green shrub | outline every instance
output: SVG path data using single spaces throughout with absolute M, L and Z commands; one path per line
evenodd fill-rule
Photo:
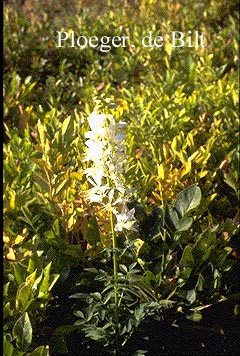
M 237 14 L 235 2 L 164 2 L 143 0 L 126 2 L 124 7 L 100 1 L 90 7 L 83 2 L 57 3 L 41 1 L 27 12 L 15 0 L 4 5 L 4 258 L 4 355 L 46 355 L 56 352 L 67 354 L 67 338 L 75 329 L 106 345 L 110 352 L 116 353 L 138 328 L 149 313 L 156 318 L 164 314 L 167 306 L 195 321 L 201 320 L 201 310 L 225 299 L 236 300 L 237 288 L 239 205 L 238 170 L 239 166 L 237 71 Z M 127 188 L 134 188 L 128 208 L 134 208 L 140 230 L 127 239 L 124 235 L 118 236 L 118 279 L 114 278 L 113 258 L 114 252 L 107 213 L 98 206 L 91 206 L 85 199 L 89 184 L 84 174 L 87 164 L 85 158 L 85 134 L 88 130 L 87 118 L 94 109 L 97 102 L 101 111 L 127 123 L 125 144 L 127 157 L 125 174 Z M 105 53 L 99 49 L 62 47 L 56 48 L 56 30 L 72 30 L 87 36 L 129 36 L 136 47 L 115 48 Z M 185 32 L 197 29 L 207 34 L 208 46 L 203 49 L 187 48 L 173 49 L 167 36 L 173 29 Z M 42 343 L 37 332 L 67 299 L 71 305 L 71 317 L 56 324 L 53 334 Z M 150 30 L 155 35 L 165 34 L 166 38 L 165 46 L 159 49 L 141 47 L 141 40 Z M 119 295 L 119 320 L 112 318 L 116 307 L 116 289 Z

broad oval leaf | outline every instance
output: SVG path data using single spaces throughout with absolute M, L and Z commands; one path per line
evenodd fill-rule
M 177 227 L 177 231 L 179 232 L 183 231 L 187 231 L 191 226 L 193 222 L 193 219 L 190 217 L 183 217 L 180 221 Z
M 13 328 L 13 336 L 16 340 L 16 343 L 17 347 L 24 351 L 26 351 L 32 341 L 32 328 L 30 320 L 27 312 L 26 312 L 18 319 Z
M 128 273 L 128 270 L 126 266 L 122 264 L 119 264 L 119 268 L 122 272 L 127 273 Z
M 177 195 L 176 201 L 174 206 L 177 211 L 181 217 L 183 217 L 191 211 L 198 207 L 201 201 L 201 191 L 199 187 L 195 184 L 185 189 Z

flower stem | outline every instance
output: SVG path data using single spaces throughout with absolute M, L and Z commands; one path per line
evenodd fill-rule
M 112 240 L 113 256 L 113 264 L 114 282 L 114 290 L 115 308 L 115 318 L 117 321 L 118 317 L 118 304 L 119 300 L 118 295 L 118 261 L 117 244 L 116 233 L 115 235 L 114 226 L 113 215 L 112 211 L 110 211 L 110 215 L 111 231 Z

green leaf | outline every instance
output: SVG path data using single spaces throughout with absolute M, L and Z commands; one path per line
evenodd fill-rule
M 226 183 L 234 190 L 237 195 L 238 195 L 238 191 L 237 182 L 234 178 L 230 173 L 225 173 L 224 175 L 224 179 L 225 183 Z
M 196 312 L 192 313 L 193 314 L 187 316 L 186 318 L 195 322 L 198 322 L 202 320 L 202 314 L 199 312 Z
M 190 217 L 185 217 L 180 220 L 178 225 L 177 226 L 177 231 L 179 232 L 183 231 L 187 231 L 191 226 L 193 222 L 193 219 Z
M 178 213 L 179 213 L 180 217 L 183 217 L 191 211 L 198 207 L 201 201 L 201 191 L 199 187 L 195 184 L 180 192 L 177 196 L 176 201 L 174 206 Z
M 100 301 L 102 300 L 102 296 L 101 293 L 97 292 L 95 292 L 91 294 L 94 298 L 95 300 Z
M 40 187 L 43 191 L 44 192 L 50 193 L 50 189 L 48 181 L 39 174 L 40 173 L 34 172 L 33 174 L 33 178 L 35 181 Z
M 119 269 L 123 272 L 127 274 L 128 272 L 128 270 L 126 266 L 122 264 L 119 264 Z
M 184 250 L 182 256 L 181 260 L 180 261 L 180 265 L 184 267 L 194 267 L 195 264 L 192 252 L 192 247 L 189 245 L 187 245 Z
M 171 229 L 175 231 L 177 230 L 179 226 L 179 222 L 180 220 L 178 215 L 176 211 L 176 210 L 169 206 L 167 206 L 166 209 L 166 215 L 165 217 L 167 225 L 171 228 L 169 229 Z
M 64 136 L 68 128 L 69 123 L 71 119 L 71 116 L 68 117 L 63 121 L 62 126 L 62 136 Z
M 192 271 L 192 267 L 185 267 L 180 273 L 180 277 L 184 280 L 188 280 L 188 279 L 190 276 Z
M 42 147 L 44 147 L 45 143 L 45 127 L 41 122 L 39 118 L 37 125 L 38 130 L 39 134 L 40 142 Z
M 14 348 L 12 344 L 8 339 L 7 341 L 7 335 L 4 335 L 3 340 L 3 354 L 7 356 L 15 356 L 14 352 Z
M 60 223 L 59 219 L 56 219 L 53 224 L 52 229 L 55 234 L 55 236 L 59 237 L 61 236 L 60 232 L 61 233 L 60 227 Z
M 143 308 L 139 307 L 140 308 L 136 308 L 134 314 L 135 317 L 137 321 L 141 321 L 145 316 L 145 314 Z
M 39 293 L 38 297 L 41 298 L 47 298 L 49 294 L 50 291 L 53 287 L 57 281 L 60 275 L 58 274 L 56 274 L 50 275 L 50 271 L 52 262 L 51 262 L 44 268 L 43 273 L 44 277 L 43 278 L 41 285 L 39 289 Z
M 147 354 L 148 351 L 146 350 L 138 350 L 132 355 L 135 356 L 145 356 L 143 355 Z
M 18 286 L 22 284 L 24 282 L 23 275 L 22 277 L 23 271 L 21 265 L 17 264 L 12 264 L 12 267 L 14 271 L 14 277 L 16 282 Z
M 238 304 L 236 304 L 234 308 L 234 314 L 235 316 L 239 316 L 240 314 L 240 305 Z
M 16 296 L 16 302 L 15 300 L 16 309 L 22 312 L 25 312 L 28 308 L 31 302 L 32 302 L 33 294 L 33 287 L 35 280 L 36 274 L 36 270 L 26 278 L 26 281 L 19 286 Z
M 49 293 L 59 278 L 60 276 L 60 274 L 53 274 L 51 277 L 48 289 L 48 291 Z
M 48 292 L 49 285 L 50 271 L 52 262 L 51 262 L 44 268 L 43 273 L 44 277 L 43 277 L 40 288 L 39 289 L 39 295 L 46 294 L 44 293 Z
M 213 232 L 211 228 L 208 228 L 202 233 L 194 245 L 192 252 L 193 252 L 194 259 L 197 264 L 201 264 L 208 259 L 212 250 L 216 247 L 216 236 L 214 230 Z
M 68 185 L 69 181 L 66 179 L 65 179 L 56 187 L 54 187 L 55 191 L 55 196 L 56 196 Z
M 97 242 L 101 241 L 100 240 L 100 236 L 99 229 L 95 215 L 90 218 L 90 222 L 89 220 L 86 233 L 86 238 L 90 245 L 95 246 L 96 246 Z
M 68 244 L 70 245 L 66 246 L 65 250 L 63 252 L 64 255 L 70 256 L 77 259 L 81 259 L 83 255 L 82 248 L 80 245 Z
M 156 278 L 155 274 L 151 271 L 150 270 L 146 270 L 145 273 L 144 280 L 145 280 L 147 284 L 151 284 L 151 282 L 155 282 Z
M 3 310 L 3 317 L 4 319 L 9 317 L 13 315 L 14 312 L 12 308 L 11 309 L 11 305 L 10 302 L 8 302 L 4 305 Z
M 32 328 L 30 320 L 27 312 L 26 312 L 18 319 L 13 328 L 13 336 L 16 340 L 16 343 L 17 347 L 24 351 L 28 350 L 27 349 L 30 345 L 32 341 Z
M 197 295 L 196 297 L 196 293 L 195 289 L 190 290 L 186 291 L 186 298 L 189 303 L 192 304 L 195 302 Z
M 26 353 L 28 354 L 25 356 L 45 356 L 45 347 L 43 346 L 41 346 L 35 349 L 35 350 L 30 353 Z
M 75 128 L 74 121 L 72 117 L 70 117 L 69 116 L 69 121 L 65 132 L 63 129 L 62 134 L 62 139 L 64 144 L 64 148 L 63 152 L 67 152 L 69 150 L 69 146 L 72 145 L 76 145 L 78 142 L 78 137 L 76 138 L 75 132 Z M 68 118 L 66 119 L 67 121 L 68 119 Z M 67 125 L 67 122 L 66 123 Z
M 232 247 L 228 246 L 227 247 L 223 247 L 225 248 L 216 256 L 215 255 L 216 266 L 217 268 L 221 268 L 223 267 L 226 260 L 228 256 L 231 252 L 232 251 Z
M 190 217 L 184 217 L 180 218 L 178 213 L 174 208 L 167 206 L 166 211 L 166 215 L 165 217 L 167 225 L 174 231 L 180 232 L 183 231 L 187 231 L 191 226 L 193 222 L 193 219 Z
M 202 274 L 200 273 L 198 277 L 197 284 L 196 282 L 196 286 L 195 288 L 199 291 L 203 291 L 205 286 L 205 280 Z
M 13 72 L 12 77 L 12 79 L 10 85 L 10 91 L 11 95 L 15 95 L 19 89 L 19 88 L 21 81 L 21 77 L 15 72 Z

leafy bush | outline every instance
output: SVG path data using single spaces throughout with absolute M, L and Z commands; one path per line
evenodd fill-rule
M 100 1 L 95 6 L 71 0 L 71 10 L 68 3 L 63 1 L 56 3 L 41 0 L 33 9 L 28 1 L 21 7 L 15 0 L 4 4 L 4 285 L 4 355 L 50 355 L 68 354 L 69 338 L 76 332 L 104 345 L 107 353 L 118 354 L 126 352 L 126 346 L 149 318 L 160 319 L 170 311 L 174 314 L 200 323 L 206 309 L 225 300 L 233 301 L 237 312 L 239 253 L 239 197 L 238 174 L 239 162 L 237 72 L 237 15 L 235 2 L 193 2 L 126 1 L 123 7 Z M 115 119 L 116 123 L 126 122 L 124 189 L 132 189 L 124 211 L 132 211 L 131 219 L 124 222 L 128 225 L 135 219 L 139 230 L 114 235 L 111 226 L 117 217 L 104 210 L 99 202 L 90 205 L 87 195 L 93 186 L 86 173 L 91 163 L 86 160 L 85 134 L 89 131 L 88 118 L 97 106 L 99 112 Z M 56 30 L 72 30 L 87 36 L 130 36 L 136 47 L 114 48 L 106 53 L 90 48 L 56 47 Z M 174 29 L 184 32 L 197 29 L 207 34 L 208 46 L 203 49 L 186 48 L 173 49 L 167 35 Z M 167 40 L 163 49 L 143 48 L 140 40 L 150 32 L 154 35 L 164 34 Z M 144 354 L 143 350 L 135 350 L 135 354 Z M 115 144 L 115 154 L 119 143 Z

